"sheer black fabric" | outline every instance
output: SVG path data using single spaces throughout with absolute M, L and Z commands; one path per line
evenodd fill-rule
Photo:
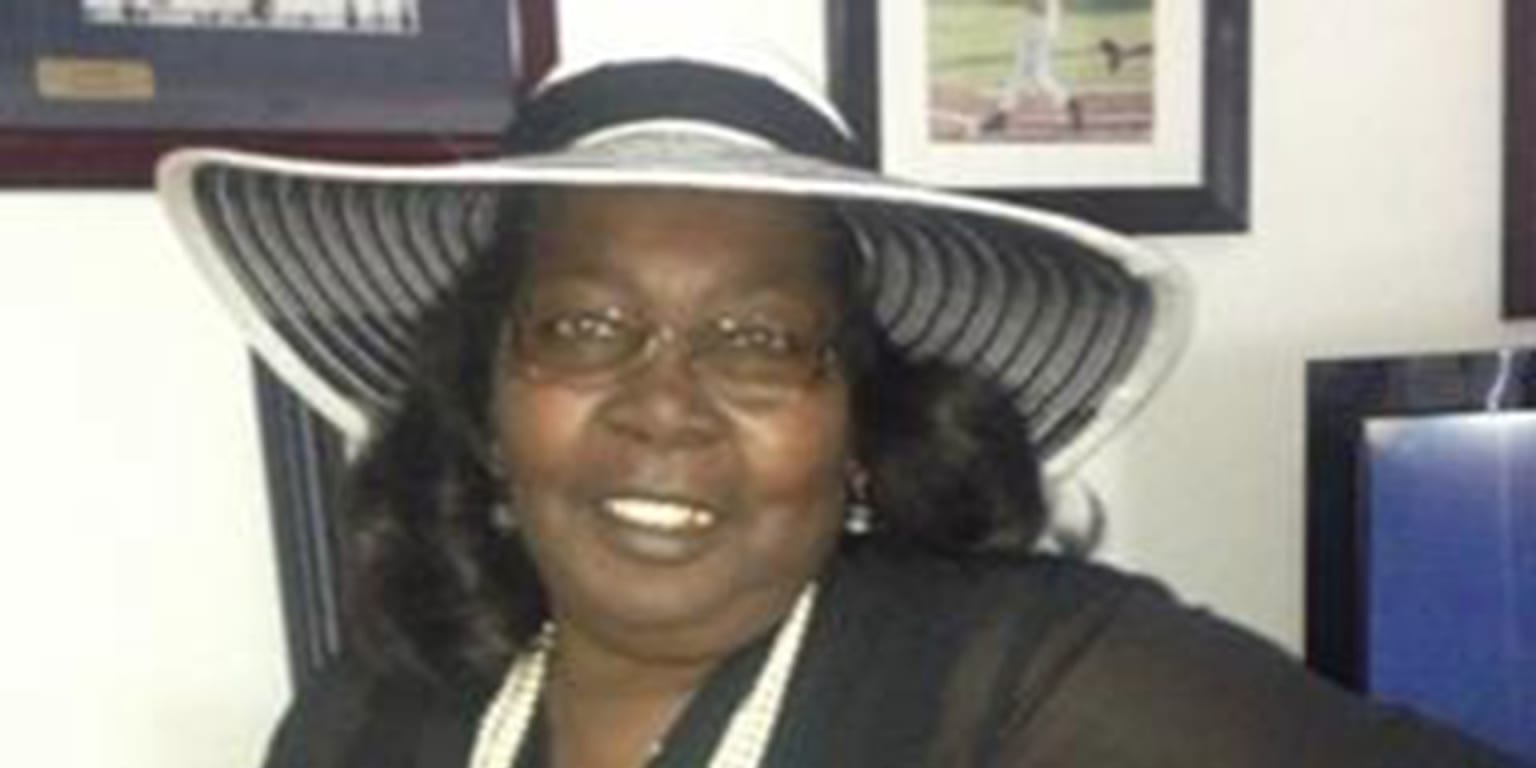
M 830 569 L 764 768 L 823 766 L 973 766 L 1122 768 L 1248 766 L 1516 766 L 1513 761 L 1406 713 L 1367 703 L 1309 674 L 1281 650 L 1241 629 L 1180 605 L 1156 584 L 1101 568 L 1044 557 L 950 562 L 870 543 L 843 555 Z M 485 692 L 436 693 L 373 678 L 345 661 L 296 701 L 273 741 L 266 768 L 464 768 Z M 766 641 L 759 641 L 720 665 L 668 734 L 654 768 L 703 766 L 736 702 L 746 693 L 765 655 Z M 535 736 L 515 768 L 545 768 L 542 739 Z

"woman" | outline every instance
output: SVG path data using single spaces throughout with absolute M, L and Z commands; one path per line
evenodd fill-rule
M 1046 522 L 1041 470 L 1059 478 L 1148 396 L 1182 346 L 1185 293 L 1178 274 L 1125 239 L 1058 217 L 898 184 L 843 165 L 854 152 L 833 111 L 770 78 L 699 62 L 647 61 L 589 71 L 546 87 L 512 129 L 509 159 L 442 168 L 368 169 L 196 151 L 172 158 L 160 177 L 172 215 L 263 355 L 319 409 L 366 444 L 348 486 L 349 655 L 298 700 L 274 740 L 268 766 L 293 766 L 938 766 L 1499 765 L 1500 758 L 1400 714 L 1374 708 L 1306 675 L 1279 651 L 1223 623 L 1181 608 L 1155 585 L 1081 563 L 1028 553 Z

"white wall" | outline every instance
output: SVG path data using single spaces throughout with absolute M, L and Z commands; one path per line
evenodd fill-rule
M 0 531 L 0 605 L 5 606 L 0 646 L 0 711 L 6 764 L 76 768 L 197 768 L 256 765 L 269 723 L 287 695 L 283 651 L 251 393 L 237 338 L 178 251 L 148 194 L 6 194 L 0 196 L 0 344 L 5 354 L 0 384 Z
M 10 435 L 0 446 L 6 481 L 0 492 L 0 598 L 9 609 L 0 642 L 0 722 L 6 723 L 8 760 L 22 766 L 161 768 L 252 765 L 286 687 L 247 373 L 233 335 L 197 284 L 145 194 L 0 193 L 0 335 L 9 375 L 0 378 L 0 420 Z M 1109 553 L 1116 561 L 1162 575 L 1189 596 L 1297 648 L 1301 634 L 1303 361 L 1309 358 L 1536 342 L 1536 328 L 1497 321 L 1499 188 L 1499 1 L 1396 0 L 1387 16 L 1381 4 L 1255 0 L 1255 231 L 1242 237 L 1162 239 L 1194 272 L 1203 297 L 1193 353 L 1146 416 L 1089 468 L 1115 512 Z M 813 72 L 820 57 L 814 1 L 793 4 L 738 2 L 739 19 L 790 45 Z M 631 21 L 597 0 L 565 0 L 566 24 L 612 31 Z

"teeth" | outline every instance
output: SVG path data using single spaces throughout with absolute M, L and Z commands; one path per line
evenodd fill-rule
M 715 524 L 715 515 L 710 511 L 686 505 L 643 499 L 614 499 L 606 502 L 605 507 L 612 515 L 632 524 L 667 531 L 704 528 Z

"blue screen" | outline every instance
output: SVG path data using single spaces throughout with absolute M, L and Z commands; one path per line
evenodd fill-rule
M 1372 696 L 1414 708 L 1528 760 L 1536 761 L 1536 413 L 1490 413 L 1484 414 L 1371 420 L 1366 427 L 1367 516 L 1368 610 L 1367 684 Z

